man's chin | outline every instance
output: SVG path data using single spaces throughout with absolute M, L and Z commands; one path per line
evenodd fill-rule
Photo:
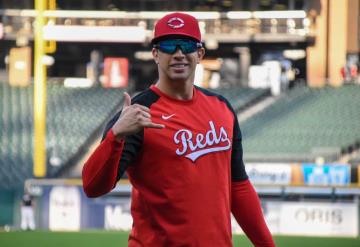
M 172 76 L 171 79 L 172 81 L 177 82 L 184 82 L 188 80 L 189 78 L 190 77 L 182 76 Z

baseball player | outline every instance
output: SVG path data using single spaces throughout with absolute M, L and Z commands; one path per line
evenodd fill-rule
M 26 192 L 23 196 L 21 203 L 21 225 L 20 225 L 22 230 L 35 230 L 35 225 L 33 203 L 31 196 L 27 193 Z
M 155 26 L 152 53 L 158 68 L 159 79 L 155 84 L 132 99 L 125 92 L 123 108 L 107 124 L 102 141 L 85 164 L 82 175 L 84 191 L 90 197 L 96 197 L 107 194 L 126 171 L 132 186 L 132 200 L 131 211 L 133 219 L 133 226 L 129 236 L 128 246 L 165 247 L 228 247 L 232 246 L 231 213 L 255 246 L 269 247 L 276 246 L 264 220 L 258 197 L 246 174 L 242 157 L 241 133 L 236 115 L 228 101 L 221 96 L 193 85 L 195 68 L 206 53 L 202 45 L 198 22 L 193 16 L 183 13 L 171 13 L 160 19 Z

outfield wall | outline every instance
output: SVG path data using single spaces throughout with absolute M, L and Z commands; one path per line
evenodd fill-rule
M 325 164 L 321 165 L 313 164 L 267 163 L 246 163 L 246 169 L 248 174 L 262 200 L 262 205 L 266 221 L 273 234 L 324 236 L 359 236 L 359 208 L 360 186 L 353 181 L 354 174 L 360 171 L 352 169 L 349 164 Z M 93 199 L 87 198 L 83 191 L 81 180 L 61 179 L 48 180 L 28 180 L 25 186 L 35 198 L 37 228 L 55 231 L 76 231 L 87 229 L 130 230 L 132 223 L 130 212 L 130 203 L 131 185 L 126 181 L 120 180 L 115 189 L 107 195 Z M 20 217 L 19 200 L 13 203 L 13 227 L 19 228 Z M 242 233 L 241 229 L 233 218 L 232 230 L 236 233 Z M 0 215 L 9 212 L 9 207 L 5 207 L 0 203 L 2 209 L 7 211 L 0 211 Z
M 53 231 L 77 231 L 87 229 L 131 230 L 132 220 L 130 213 L 130 197 L 124 193 L 120 196 L 105 196 L 93 199 L 87 198 L 80 185 L 47 185 L 45 186 L 39 186 L 35 189 L 42 195 L 37 198 L 37 227 L 43 229 L 49 229 Z M 327 236 L 347 236 L 354 237 L 359 235 L 359 205 L 355 202 L 308 202 L 304 201 L 294 202 L 267 200 L 262 200 L 262 205 L 266 221 L 270 229 L 273 234 L 290 235 Z M 232 229 L 234 233 L 242 233 L 242 230 L 233 218 Z

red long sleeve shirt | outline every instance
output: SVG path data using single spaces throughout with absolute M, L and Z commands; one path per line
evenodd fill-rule
M 165 124 L 165 129 L 147 128 L 118 142 L 110 129 L 120 116 L 120 112 L 108 123 L 103 140 L 86 163 L 83 170 L 83 180 L 84 190 L 88 196 L 95 197 L 107 193 L 114 187 L 117 180 L 126 172 L 133 187 L 131 211 L 134 223 L 129 238 L 129 246 L 134 247 L 140 246 L 155 247 L 163 246 L 178 247 L 228 247 L 232 246 L 230 214 L 232 212 L 242 228 L 255 246 L 271 247 L 275 246 L 270 233 L 264 221 L 258 197 L 247 177 L 242 158 L 241 134 L 236 115 L 229 104 L 223 97 L 194 86 L 194 97 L 188 101 L 176 100 L 165 95 L 157 87 L 153 86 L 134 98 L 132 102 L 149 107 L 153 122 Z

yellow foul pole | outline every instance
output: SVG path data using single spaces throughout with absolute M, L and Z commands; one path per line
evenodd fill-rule
M 33 173 L 35 177 L 42 177 L 46 176 L 46 75 L 46 67 L 43 62 L 46 52 L 54 52 L 56 48 L 54 41 L 46 43 L 43 36 L 43 30 L 46 20 L 44 16 L 44 11 L 47 9 L 55 9 L 56 5 L 55 0 L 35 0 L 35 10 L 37 11 L 37 15 L 35 24 L 34 43 L 34 115 L 34 140 Z
M 43 58 L 45 54 L 45 49 L 43 35 L 43 28 L 45 21 L 43 14 L 46 8 L 46 0 L 35 0 L 35 8 L 37 12 L 36 23 L 35 21 L 34 52 L 35 59 L 34 66 L 34 149 L 33 164 L 34 162 L 33 172 L 35 177 L 44 177 L 46 174 L 46 68 L 43 62 Z

